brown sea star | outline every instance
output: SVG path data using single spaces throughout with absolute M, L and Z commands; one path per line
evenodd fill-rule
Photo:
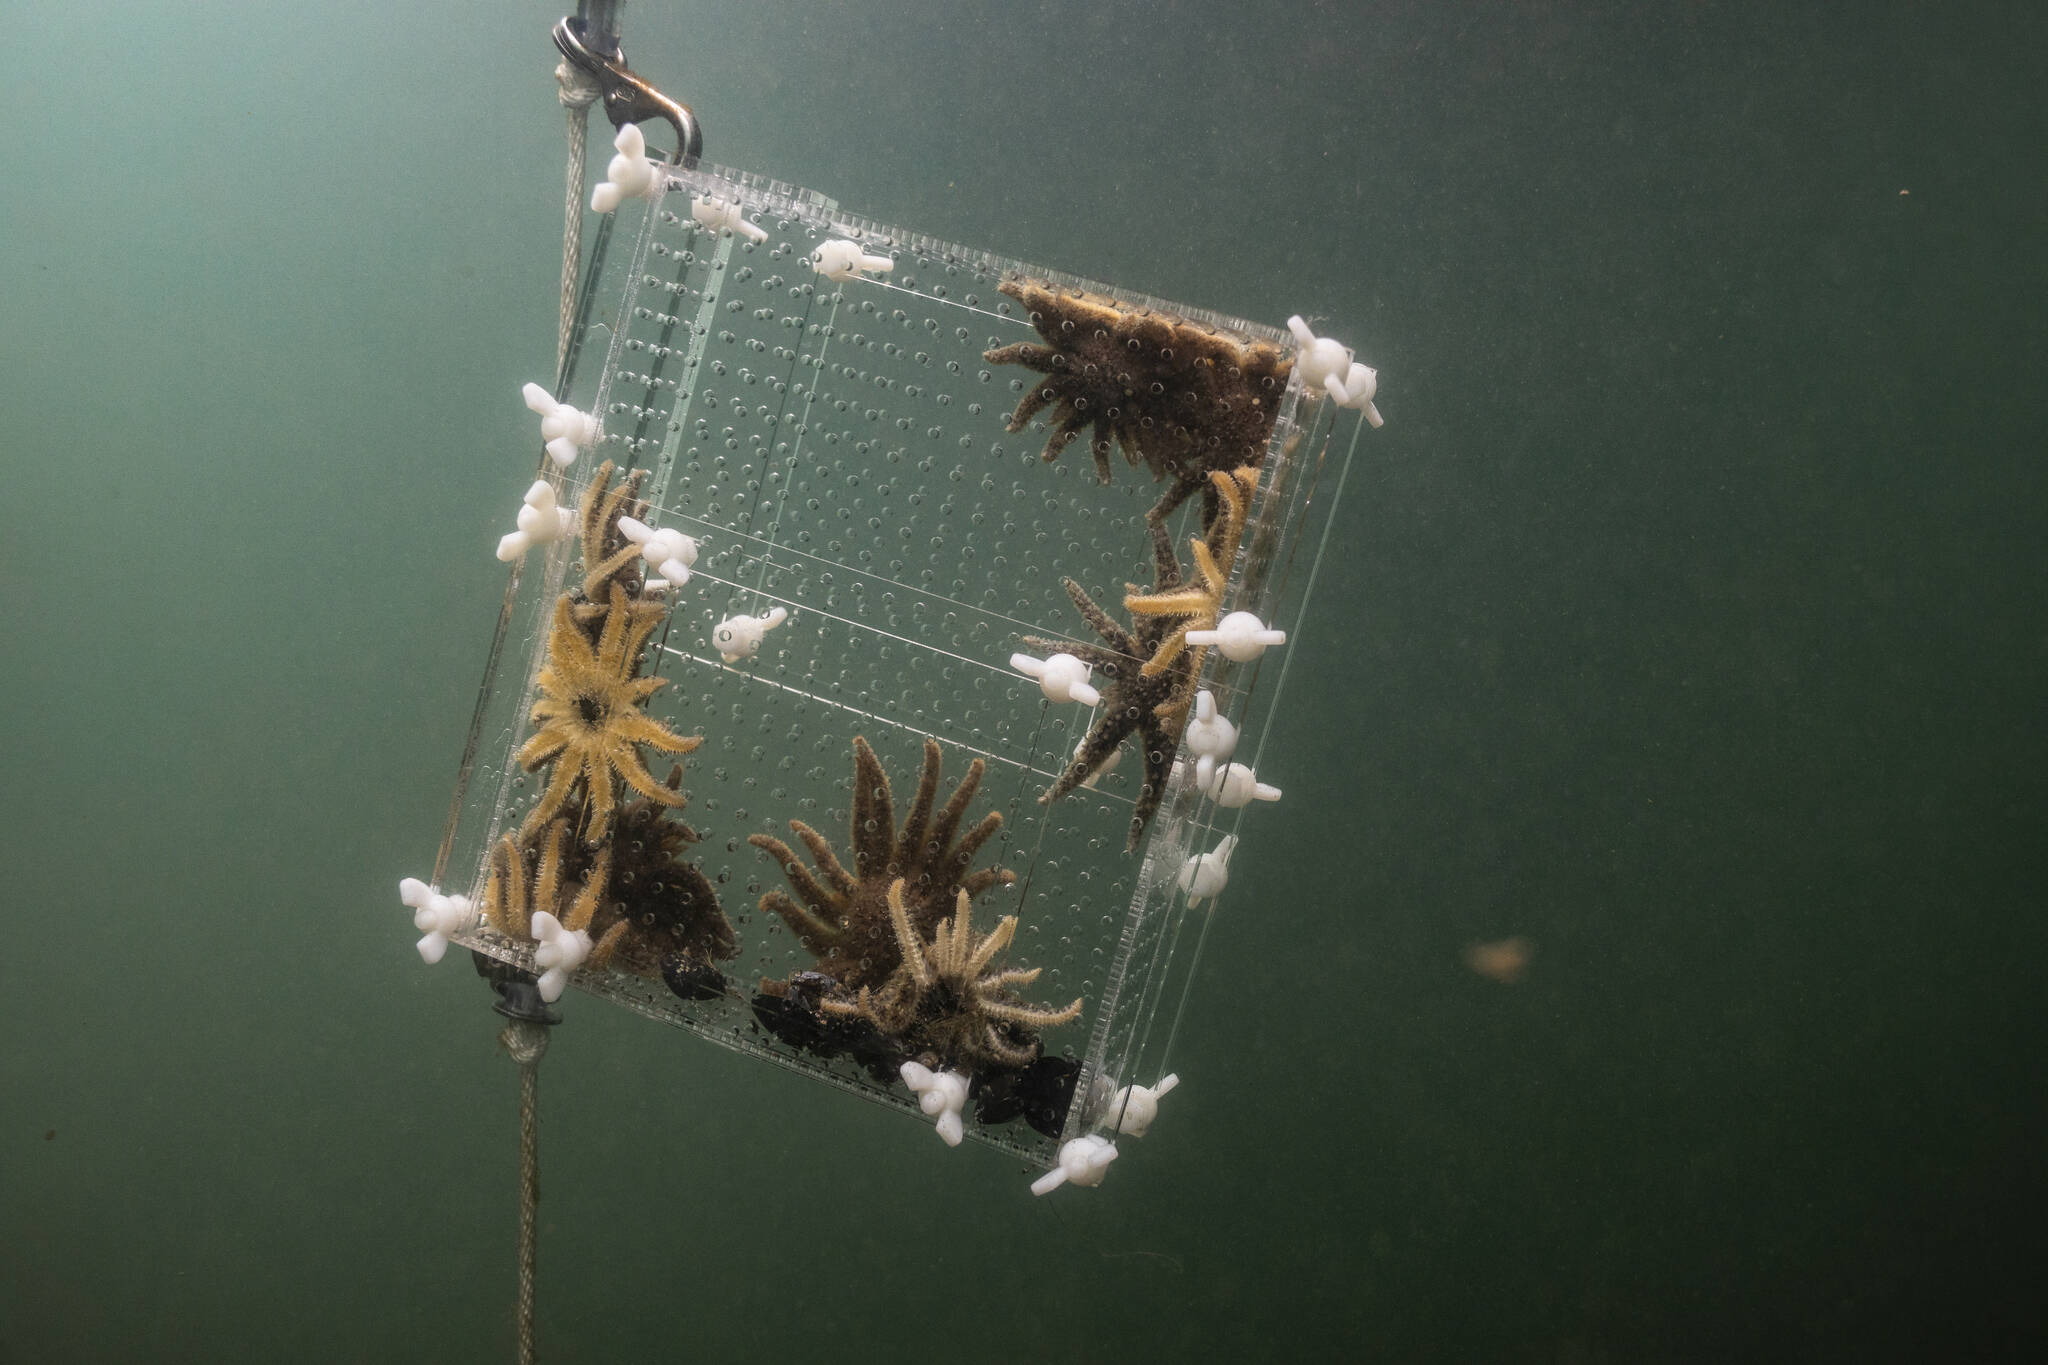
M 542 695 L 530 712 L 538 730 L 514 756 L 528 772 L 552 761 L 552 777 L 521 831 L 528 837 L 561 811 L 575 789 L 583 788 L 588 822 L 582 838 L 593 845 L 604 841 L 616 802 L 615 788 L 621 781 L 652 801 L 665 805 L 680 804 L 682 797 L 653 778 L 639 755 L 642 744 L 670 753 L 688 754 L 702 743 L 702 736 L 683 738 L 647 716 L 641 705 L 666 680 L 638 675 L 641 651 L 661 613 L 636 610 L 620 582 L 609 584 L 610 606 L 595 648 L 576 623 L 569 594 L 558 600 L 545 664 L 537 681 Z
M 810 852 L 819 872 L 811 873 L 784 841 L 765 834 L 750 835 L 749 842 L 775 856 L 798 899 L 778 890 L 763 894 L 760 907 L 781 917 L 818 961 L 818 970 L 850 990 L 882 981 L 900 962 L 886 894 L 892 883 L 902 883 L 911 923 L 921 935 L 937 922 L 958 892 L 972 897 L 999 883 L 1014 882 L 1015 874 L 1000 866 L 967 871 L 981 847 L 1002 826 L 1002 814 L 991 810 L 956 839 L 956 833 L 986 769 L 977 757 L 942 808 L 933 812 L 943 759 L 938 744 L 927 738 L 918 791 L 899 833 L 895 823 L 891 786 L 866 739 L 854 738 L 855 773 L 850 835 L 854 869 L 848 871 L 819 832 L 798 819 L 788 825 Z
M 1260 464 L 1292 371 L 1293 359 L 1270 341 L 1250 341 L 1164 313 L 1132 308 L 1102 295 L 1052 288 L 1029 279 L 1012 278 L 997 287 L 1026 308 L 1033 326 L 1048 345 L 1017 343 L 984 352 L 988 364 L 1020 364 L 1047 377 L 1028 388 L 1007 423 L 1010 432 L 1022 431 L 1034 416 L 1050 405 L 1052 428 L 1042 458 L 1054 461 L 1084 428 L 1092 428 L 1091 451 L 1100 481 L 1109 483 L 1111 444 L 1120 443 L 1130 464 L 1144 463 L 1156 479 L 1172 481 L 1147 518 L 1161 522 L 1194 491 L 1205 491 L 1205 525 L 1215 516 L 1207 496 L 1210 472 Z
M 1131 630 L 1118 625 L 1071 577 L 1061 582 L 1086 621 L 1105 643 L 1088 645 L 1025 635 L 1026 645 L 1070 653 L 1110 680 L 1090 728 L 1063 775 L 1038 799 L 1046 805 L 1063 797 L 1111 763 L 1125 738 L 1136 738 L 1143 763 L 1143 781 L 1131 819 L 1126 851 L 1134 851 L 1161 802 L 1186 716 L 1186 708 L 1173 706 L 1192 678 L 1192 656 L 1151 674 L 1140 667 L 1155 654 L 1174 617 L 1133 614 Z M 1180 586 L 1181 571 L 1165 526 L 1151 525 L 1155 567 L 1154 595 L 1171 592 Z
M 1003 916 L 989 935 L 978 940 L 973 934 L 971 897 L 964 888 L 957 892 L 953 917 L 939 923 L 929 946 L 914 930 L 905 902 L 903 879 L 888 887 L 887 903 L 899 953 L 900 963 L 878 990 L 863 986 L 853 998 L 825 998 L 820 1004 L 826 1015 L 867 1020 L 913 1053 L 925 1055 L 940 1066 L 971 1070 L 982 1067 L 1017 1068 L 1031 1064 L 1040 1053 L 1034 1030 L 1069 1022 L 1080 1015 L 1084 1001 L 1078 998 L 1063 1010 L 1044 1009 L 1020 1002 L 1007 988 L 1029 985 L 1041 975 L 1042 968 L 988 970 L 994 958 L 1012 942 L 1017 922 L 1015 915 Z
M 609 889 L 592 925 L 593 934 L 607 934 L 614 923 L 624 924 L 627 931 L 617 947 L 616 966 L 642 976 L 673 976 L 680 970 L 703 976 L 712 963 L 736 957 L 739 946 L 709 878 L 683 855 L 700 836 L 673 813 L 686 802 L 680 792 L 681 766 L 674 766 L 665 785 L 673 796 L 664 802 L 639 797 L 620 805 L 602 850 L 610 859 Z M 594 857 L 588 849 L 570 849 L 564 875 L 577 875 Z M 564 812 L 571 827 L 576 825 L 581 803 L 572 801 Z

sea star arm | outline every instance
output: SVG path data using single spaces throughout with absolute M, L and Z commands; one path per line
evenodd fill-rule
M 943 761 L 942 753 L 936 742 L 927 737 L 924 747 L 924 757 L 918 787 L 911 810 L 896 841 L 895 853 L 899 871 L 920 865 L 927 854 L 926 846 L 931 814 Z
M 850 841 L 855 853 L 855 875 L 861 879 L 883 875 L 894 853 L 895 831 L 892 795 L 889 782 L 872 748 L 863 737 L 856 736 L 854 743 L 856 774 L 852 805 Z

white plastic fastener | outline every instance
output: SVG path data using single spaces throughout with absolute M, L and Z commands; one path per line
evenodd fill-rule
M 599 433 L 598 418 L 565 403 L 558 402 L 548 390 L 536 383 L 528 383 L 522 387 L 522 397 L 526 405 L 541 418 L 541 432 L 547 454 L 557 467 L 565 468 L 574 461 L 580 450 L 595 444 Z
M 1195 714 L 1185 727 L 1184 738 L 1186 746 L 1198 759 L 1227 760 L 1234 751 L 1239 736 L 1236 726 L 1218 711 L 1213 694 L 1207 688 L 1197 691 L 1195 702 Z
M 1168 1074 L 1154 1086 L 1131 1085 L 1119 1090 L 1113 1102 L 1114 1111 L 1119 1113 L 1118 1133 L 1143 1138 L 1158 1114 L 1159 1100 L 1179 1084 L 1178 1074 Z
M 893 258 L 864 253 L 858 243 L 848 239 L 836 238 L 827 240 L 814 249 L 809 258 L 812 267 L 822 277 L 838 281 L 860 279 L 862 272 L 893 271 Z
M 1383 425 L 1383 420 L 1373 401 L 1376 396 L 1377 371 L 1357 362 L 1353 352 L 1332 338 L 1315 336 L 1302 317 L 1297 315 L 1289 318 L 1288 325 L 1297 342 L 1296 369 L 1306 387 L 1323 389 L 1340 406 L 1361 409 L 1369 423 L 1376 428 Z
M 1088 683 L 1089 667 L 1076 656 L 1061 652 L 1042 660 L 1024 653 L 1014 653 L 1010 660 L 1011 667 L 1038 681 L 1041 690 L 1048 699 L 1055 702 L 1077 701 L 1090 707 L 1098 705 L 1101 699 L 1099 692 Z
M 590 954 L 593 944 L 587 930 L 567 931 L 552 912 L 538 911 L 531 916 L 531 931 L 537 945 L 534 951 L 535 966 L 541 969 L 537 985 L 539 994 L 545 1002 L 552 1003 L 559 999 L 565 989 L 568 978 Z
M 504 562 L 517 561 L 532 547 L 567 538 L 575 529 L 575 514 L 569 509 L 560 507 L 552 486 L 545 480 L 537 480 L 528 490 L 516 518 L 517 530 L 500 538 L 495 557 Z
M 968 1095 L 969 1077 L 949 1069 L 935 1072 L 916 1062 L 904 1062 L 900 1069 L 901 1076 L 907 1086 L 919 1096 L 920 1108 L 927 1116 L 935 1116 L 937 1133 L 948 1146 L 958 1146 L 964 1135 L 962 1113 Z
M 1185 632 L 1188 644 L 1198 646 L 1214 646 L 1229 659 L 1241 663 L 1253 660 L 1261 656 L 1267 648 L 1284 644 L 1287 638 L 1285 631 L 1267 628 L 1255 614 L 1240 611 L 1229 613 L 1211 630 L 1191 629 Z
M 1197 788 L 1218 805 L 1227 808 L 1240 808 L 1254 801 L 1277 802 L 1282 796 L 1281 789 L 1258 781 L 1252 767 L 1234 762 L 1219 766 L 1213 759 L 1205 757 L 1197 760 L 1195 775 Z
M 699 555 L 699 542 L 673 528 L 652 528 L 632 517 L 622 515 L 616 520 L 620 532 L 640 547 L 643 559 L 669 582 L 679 585 L 686 584 Z
M 645 154 L 645 139 L 636 124 L 628 123 L 620 126 L 613 143 L 617 152 L 608 165 L 607 180 L 594 188 L 591 200 L 592 211 L 611 214 L 625 198 L 644 197 L 650 194 L 655 184 L 655 168 Z
M 414 910 L 414 925 L 425 934 L 418 942 L 417 948 L 423 961 L 431 965 L 441 960 L 450 942 L 449 936 L 470 922 L 474 908 L 466 896 L 441 894 L 436 889 L 417 879 L 408 877 L 401 880 L 399 890 L 402 903 Z
M 1185 860 L 1177 878 L 1179 887 L 1187 893 L 1189 906 L 1194 906 L 1206 899 L 1212 899 L 1220 895 L 1228 882 L 1228 862 L 1237 841 L 1236 835 L 1225 835 L 1211 852 L 1191 856 Z
M 1100 1135 L 1090 1134 L 1068 1142 L 1061 1147 L 1056 1165 L 1031 1184 L 1032 1194 L 1041 1196 L 1067 1183 L 1088 1187 L 1100 1185 L 1110 1164 L 1119 1155 L 1114 1143 Z
M 786 608 L 777 605 L 764 616 L 735 614 L 719 622 L 712 632 L 710 642 L 728 664 L 738 663 L 753 656 L 757 651 L 766 632 L 784 623 L 789 614 Z
M 714 196 L 693 195 L 691 216 L 696 223 L 709 230 L 728 230 L 756 244 L 766 241 L 769 235 L 766 230 L 746 219 L 737 201 Z

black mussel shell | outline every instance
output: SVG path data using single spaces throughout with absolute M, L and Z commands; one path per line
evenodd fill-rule
M 1063 1056 L 1042 1056 L 1019 1070 L 987 1070 L 977 1074 L 969 1090 L 976 1103 L 976 1118 L 985 1125 L 998 1125 L 1022 1117 L 1031 1128 L 1049 1138 L 1057 1138 L 1063 1130 L 1081 1068 L 1077 1060 Z
M 719 999 L 726 993 L 727 979 L 720 971 L 708 964 L 697 962 L 681 954 L 672 954 L 662 963 L 662 976 L 669 989 L 684 1001 L 705 1001 Z

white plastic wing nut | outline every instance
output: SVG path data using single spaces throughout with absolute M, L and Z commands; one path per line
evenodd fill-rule
M 756 244 L 766 241 L 769 234 L 766 230 L 746 219 L 737 201 L 714 196 L 697 195 L 692 198 L 692 217 L 697 224 L 712 231 L 728 230 Z
M 1206 899 L 1214 899 L 1220 895 L 1228 882 L 1228 862 L 1237 842 L 1236 835 L 1225 835 L 1209 853 L 1187 857 L 1178 875 L 1178 884 L 1188 897 L 1188 905 L 1194 906 Z
M 1357 362 L 1352 351 L 1332 338 L 1316 337 L 1301 316 L 1289 317 L 1288 325 L 1297 342 L 1296 370 L 1305 386 L 1322 389 L 1340 406 L 1361 409 L 1369 423 L 1377 429 L 1384 421 L 1373 402 L 1377 386 L 1376 370 Z
M 592 940 L 586 930 L 568 931 L 551 912 L 539 911 L 532 915 L 531 931 L 537 945 L 534 951 L 535 966 L 540 969 L 538 991 L 544 1001 L 550 1003 L 557 1001 L 564 991 L 569 975 L 579 968 L 592 950 Z
M 907 1086 L 919 1096 L 920 1107 L 926 1115 L 935 1117 L 938 1135 L 949 1147 L 958 1146 L 964 1135 L 962 1112 L 968 1096 L 969 1077 L 950 1070 L 934 1071 L 915 1062 L 904 1062 L 900 1069 L 901 1076 Z
M 627 198 L 644 197 L 650 194 L 655 184 L 656 169 L 645 153 L 645 139 L 636 124 L 628 123 L 620 126 L 613 143 L 617 152 L 608 165 L 606 181 L 595 187 L 591 200 L 592 211 L 610 214 Z
M 1090 1134 L 1068 1142 L 1061 1147 L 1056 1165 L 1032 1183 L 1031 1188 L 1034 1195 L 1042 1196 L 1067 1183 L 1088 1187 L 1100 1185 L 1110 1164 L 1119 1154 L 1113 1142 L 1099 1135 Z
M 1217 710 L 1213 694 L 1206 688 L 1196 693 L 1193 719 L 1185 726 L 1184 739 L 1187 749 L 1198 758 L 1219 762 L 1229 759 L 1234 751 L 1238 738 L 1237 727 Z
M 517 530 L 502 537 L 495 552 L 498 560 L 509 563 L 518 560 L 531 548 L 569 537 L 575 526 L 575 516 L 572 510 L 559 506 L 553 487 L 545 480 L 537 480 L 528 490 L 516 518 Z
M 1267 648 L 1284 644 L 1287 638 L 1285 631 L 1267 628 L 1257 615 L 1240 611 L 1225 615 L 1213 630 L 1190 629 L 1186 633 L 1187 644 L 1197 646 L 1214 646 L 1229 659 L 1242 663 L 1259 658 Z
M 1196 760 L 1195 779 L 1199 790 L 1219 806 L 1227 808 L 1241 808 L 1255 800 L 1269 802 L 1278 801 L 1282 795 L 1281 789 L 1258 781 L 1252 767 L 1236 762 L 1219 765 L 1212 759 L 1206 757 Z
M 548 390 L 536 383 L 528 383 L 522 387 L 522 396 L 526 405 L 541 418 L 541 432 L 547 454 L 557 467 L 566 467 L 574 461 L 580 450 L 595 444 L 600 427 L 597 418 L 565 403 L 558 402 Z
M 673 528 L 652 528 L 632 517 L 622 515 L 616 520 L 620 532 L 640 547 L 643 559 L 669 582 L 680 585 L 687 583 L 700 551 L 698 541 Z
M 786 608 L 777 606 L 764 615 L 735 614 L 719 622 L 712 632 L 710 642 L 728 664 L 738 663 L 753 656 L 757 651 L 766 632 L 784 623 L 789 614 Z
M 414 910 L 414 926 L 425 934 L 418 942 L 417 947 L 423 961 L 431 965 L 440 961 L 449 945 L 451 934 L 469 923 L 473 915 L 472 905 L 465 895 L 444 895 L 420 880 L 409 877 L 401 880 L 399 888 L 401 902 Z
M 1097 706 L 1101 699 L 1099 692 L 1088 683 L 1090 669 L 1081 659 L 1066 653 L 1055 653 L 1044 660 L 1022 653 L 1013 653 L 1010 660 L 1011 667 L 1036 680 L 1047 699 L 1056 702 L 1077 701 L 1089 707 Z
M 811 266 L 820 275 L 828 279 L 843 281 L 860 278 L 862 273 L 893 270 L 893 258 L 864 253 L 857 242 L 843 238 L 828 239 L 814 249 L 809 258 Z
M 1152 1087 L 1132 1085 L 1119 1090 L 1113 1102 L 1113 1108 L 1120 1116 L 1118 1120 L 1118 1133 L 1143 1138 L 1158 1114 L 1159 1100 L 1179 1084 L 1177 1074 L 1168 1074 Z

